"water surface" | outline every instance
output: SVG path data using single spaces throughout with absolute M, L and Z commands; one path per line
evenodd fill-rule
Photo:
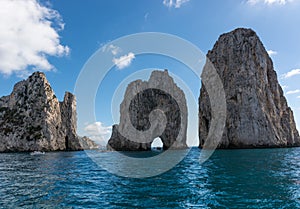
M 55 152 L 37 156 L 32 156 L 27 153 L 18 153 L 0 154 L 0 207 L 7 208 L 263 208 L 300 208 L 300 148 L 278 149 L 228 150 L 217 150 L 210 159 L 200 166 L 199 161 L 200 150 L 193 148 L 184 160 L 173 169 L 159 176 L 143 179 L 135 179 L 115 176 L 104 170 L 87 157 L 86 152 Z M 109 155 L 115 155 L 112 151 Z

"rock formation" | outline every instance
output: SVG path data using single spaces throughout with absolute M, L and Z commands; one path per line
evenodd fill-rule
M 93 148 L 98 146 L 85 137 L 79 137 L 76 133 L 76 101 L 75 96 L 68 92 L 66 92 L 63 102 L 59 102 L 44 74 L 39 72 L 35 72 L 27 79 L 16 84 L 11 94 L 0 98 L 0 152 L 29 151 L 35 151 L 78 150 Z
M 120 106 L 120 124 L 113 126 L 111 139 L 109 139 L 107 148 L 110 150 L 124 151 L 151 150 L 151 144 L 156 137 L 160 137 L 163 143 L 163 149 L 177 149 L 186 148 L 187 116 L 187 109 L 185 96 L 182 90 L 175 84 L 173 79 L 169 75 L 167 70 L 163 71 L 153 71 L 150 77 L 149 81 L 138 80 L 130 83 L 126 90 L 124 99 Z
M 259 38 L 253 30 L 249 29 L 236 29 L 234 31 L 221 35 L 211 51 L 208 52 L 207 57 L 213 64 L 222 80 L 226 96 L 227 108 L 227 114 L 226 123 L 221 142 L 218 148 L 243 148 L 266 147 L 279 147 L 300 146 L 300 138 L 295 124 L 292 110 L 288 106 L 281 87 L 278 82 L 276 73 L 274 70 L 272 61 Z M 211 113 L 209 96 L 203 84 L 200 91 L 199 106 L 199 129 L 200 147 L 202 147 L 206 139 L 209 130 L 211 118 Z M 207 70 L 205 66 L 203 71 Z

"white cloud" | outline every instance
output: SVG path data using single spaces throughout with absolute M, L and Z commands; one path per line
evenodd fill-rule
M 297 90 L 294 90 L 286 92 L 287 95 L 291 94 L 295 94 L 300 93 L 300 90 L 299 89 L 295 89 Z
M 130 65 L 132 61 L 135 57 L 134 53 L 130 52 L 126 55 L 126 54 L 122 56 L 116 57 L 116 56 L 122 52 L 122 49 L 119 47 L 112 44 L 106 44 L 101 47 L 102 52 L 107 52 L 112 54 L 113 56 L 112 62 L 117 66 L 117 68 L 121 70 L 122 69 L 129 66 Z
M 105 45 L 102 47 L 102 51 L 105 52 L 109 52 L 113 54 L 114 56 L 118 54 L 122 51 L 121 48 L 112 44 L 108 44 L 110 45 Z
M 284 5 L 288 3 L 293 2 L 293 0 L 247 0 L 247 4 L 248 3 L 251 5 L 255 5 L 261 3 L 263 3 L 269 5 Z
M 117 55 L 121 50 L 119 47 L 112 45 L 109 46 L 109 47 L 111 51 L 111 52 L 113 55 Z
M 106 145 L 111 135 L 111 127 L 109 126 L 104 126 L 104 124 L 100 122 L 97 122 L 90 124 L 85 127 L 84 130 L 86 132 L 87 136 L 93 140 L 98 144 L 104 146 Z
M 182 4 L 183 6 L 183 4 L 188 2 L 191 0 L 163 0 L 163 4 L 168 7 L 171 8 L 171 7 L 180 8 Z
M 277 55 L 277 51 L 269 50 L 267 50 L 267 52 L 269 55 L 270 56 Z
M 296 75 L 300 75 L 300 69 L 294 69 L 288 72 L 289 73 L 283 74 L 284 79 L 285 78 L 289 78 L 292 77 Z
M 297 96 L 297 98 L 300 98 L 300 96 Z
M 130 65 L 132 61 L 135 57 L 134 53 L 131 52 L 126 55 L 122 56 L 118 58 L 113 58 L 113 60 L 112 60 L 115 65 L 117 65 L 118 69 L 122 69 L 129 66 Z
M 53 70 L 54 68 L 47 59 L 47 56 L 60 56 L 67 55 L 70 50 L 68 46 L 61 45 L 58 31 L 63 30 L 64 26 L 60 14 L 56 11 L 40 4 L 38 0 L 0 0 L 0 73 L 7 75 L 9 75 L 14 72 L 22 74 L 30 69 L 49 70 Z

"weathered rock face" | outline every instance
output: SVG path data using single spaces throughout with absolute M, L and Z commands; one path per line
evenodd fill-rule
M 226 96 L 227 108 L 227 116 L 225 128 L 219 148 L 241 148 L 264 147 L 277 147 L 300 146 L 300 138 L 295 124 L 292 110 L 288 106 L 281 87 L 278 82 L 276 73 L 273 68 L 273 63 L 263 45 L 254 31 L 250 29 L 237 29 L 231 32 L 221 35 L 211 51 L 208 52 L 207 57 L 213 64 L 222 80 Z M 199 128 L 200 148 L 204 144 L 210 127 L 211 115 L 209 96 L 203 84 L 200 91 L 199 106 Z
M 78 137 L 76 133 L 77 127 L 77 121 L 76 104 L 76 100 L 74 95 L 66 91 L 63 102 L 60 102 L 60 107 L 62 123 L 62 129 L 64 130 L 65 138 L 65 145 L 67 150 L 76 150 L 79 146 L 80 148 L 80 143 L 78 139 Z
M 15 85 L 12 93 L 8 96 L 0 98 L 0 152 L 27 151 L 33 151 L 37 150 L 44 151 L 67 150 L 81 150 L 88 147 L 81 146 L 80 141 L 85 140 L 77 136 L 76 131 L 76 101 L 75 96 L 67 92 L 65 95 L 64 101 L 60 103 L 56 97 L 51 87 L 44 74 L 39 72 L 35 72 L 26 80 L 20 82 Z
M 79 137 L 79 142 L 81 149 L 88 150 L 95 149 L 99 149 L 99 145 L 97 145 L 94 141 L 89 138 L 85 136 L 83 137 Z
M 123 102 L 120 106 L 120 124 L 113 126 L 112 134 L 107 147 L 110 150 L 124 151 L 149 150 L 151 149 L 151 144 L 156 137 L 160 137 L 163 143 L 163 149 L 177 149 L 186 148 L 187 114 L 187 110 L 185 96 L 182 90 L 175 84 L 173 79 L 169 75 L 167 70 L 163 71 L 153 71 L 148 82 L 139 80 L 133 82 L 127 87 Z

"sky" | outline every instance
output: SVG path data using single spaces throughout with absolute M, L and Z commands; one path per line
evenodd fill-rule
M 272 59 L 279 81 L 283 88 L 289 104 L 293 109 L 298 130 L 300 126 L 300 34 L 300 0 L 229 0 L 225 1 L 213 0 L 202 1 L 194 0 L 76 0 L 69 1 L 52 0 L 0 0 L 0 96 L 8 95 L 12 90 L 14 84 L 37 70 L 45 72 L 48 79 L 58 98 L 62 101 L 65 91 L 74 92 L 78 77 L 91 56 L 98 50 L 107 50 L 111 53 L 113 66 L 97 90 L 95 101 L 95 121 L 84 121 L 79 126 L 79 134 L 85 134 L 98 141 L 104 142 L 110 137 L 111 125 L 118 122 L 118 104 L 122 99 L 124 88 L 120 88 L 120 83 L 124 86 L 134 78 L 132 74 L 143 69 L 167 69 L 181 80 L 183 84 L 187 85 L 196 101 L 199 95 L 200 85 L 199 79 L 184 65 L 176 60 L 164 56 L 154 55 L 139 56 L 131 52 L 109 43 L 121 37 L 143 32 L 156 32 L 165 33 L 177 36 L 190 42 L 196 46 L 205 54 L 211 49 L 220 35 L 239 27 L 251 28 L 256 31 Z M 193 131 L 197 131 L 197 122 L 194 123 Z M 196 114 L 197 108 L 189 112 Z M 114 96 L 115 92 L 119 92 L 118 97 Z M 141 79 L 148 79 L 146 75 Z M 117 101 L 112 105 L 112 100 Z

